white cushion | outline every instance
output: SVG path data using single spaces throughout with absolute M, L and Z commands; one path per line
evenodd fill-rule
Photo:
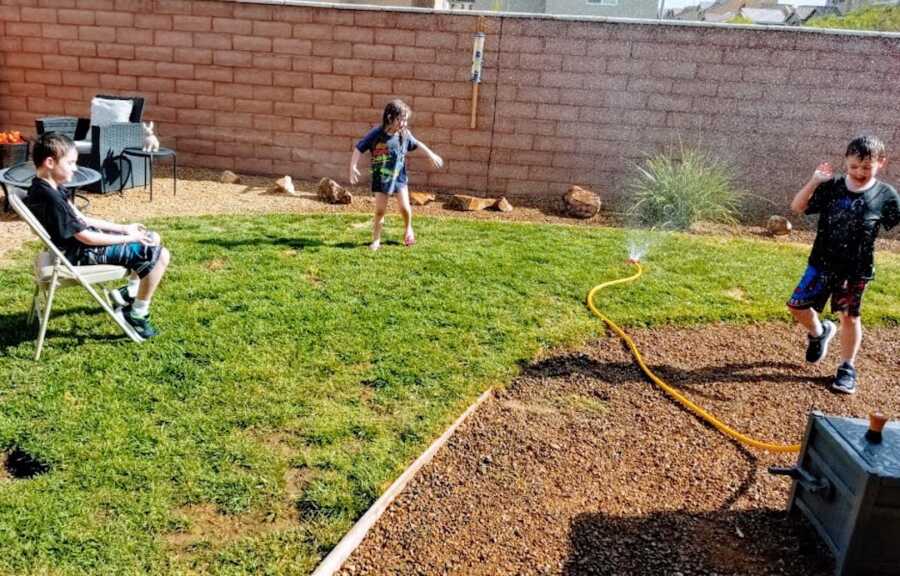
M 132 110 L 133 104 L 133 100 L 109 100 L 96 97 L 91 100 L 91 125 L 103 127 L 115 123 L 129 122 L 129 118 Z
M 86 154 L 90 153 L 92 148 L 92 144 L 91 140 L 76 140 L 75 143 L 76 149 L 79 154 Z

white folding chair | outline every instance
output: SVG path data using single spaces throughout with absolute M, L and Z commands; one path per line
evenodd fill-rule
M 119 315 L 115 313 L 109 300 L 98 293 L 93 286 L 125 278 L 129 272 L 125 267 L 113 265 L 98 265 L 76 266 L 70 263 L 62 252 L 55 246 L 44 228 L 23 202 L 26 191 L 9 186 L 9 201 L 15 211 L 41 240 L 49 250 L 37 255 L 34 266 L 34 276 L 35 286 L 29 322 L 39 321 L 39 328 L 35 356 L 35 361 L 40 358 L 54 296 L 58 288 L 80 285 L 93 297 L 129 338 L 136 342 L 142 342 L 143 338 Z

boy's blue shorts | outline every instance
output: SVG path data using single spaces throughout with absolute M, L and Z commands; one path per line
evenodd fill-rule
M 162 250 L 161 246 L 148 246 L 139 242 L 134 242 L 104 246 L 82 246 L 66 250 L 66 256 L 73 265 L 98 265 L 105 264 L 122 266 L 132 271 L 142 278 L 149 274 L 157 264 Z
M 849 280 L 821 271 L 809 265 L 787 304 L 788 307 L 799 310 L 812 308 L 819 312 L 823 311 L 827 301 L 831 298 L 831 309 L 833 313 L 845 312 L 850 316 L 859 317 L 862 299 L 867 283 L 865 279 Z

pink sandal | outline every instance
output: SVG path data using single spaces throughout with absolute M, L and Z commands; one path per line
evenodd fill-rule
M 407 233 L 404 239 L 404 244 L 407 246 L 411 246 L 415 244 L 416 243 L 416 239 L 414 233 L 410 232 L 408 233 Z

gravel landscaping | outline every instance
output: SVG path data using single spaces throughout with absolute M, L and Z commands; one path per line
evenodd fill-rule
M 831 556 L 805 521 L 784 514 L 791 482 L 767 473 L 768 465 L 793 465 L 797 455 L 775 455 L 747 450 L 696 419 L 645 380 L 620 342 L 612 336 L 577 351 L 563 352 L 534 362 L 507 388 L 482 405 L 392 505 L 344 566 L 340 574 L 441 574 L 768 575 L 826 576 L 834 571 Z M 900 352 L 900 328 L 868 330 L 860 363 L 861 390 L 853 397 L 835 395 L 827 389 L 837 357 L 834 349 L 820 367 L 803 364 L 803 334 L 782 323 L 737 328 L 722 326 L 631 331 L 653 371 L 736 428 L 760 438 L 783 443 L 800 442 L 810 409 L 838 415 L 863 416 L 876 407 L 892 415 L 900 415 L 900 391 L 896 377 Z

